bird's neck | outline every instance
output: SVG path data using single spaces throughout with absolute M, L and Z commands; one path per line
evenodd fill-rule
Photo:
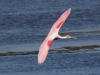
M 60 36 L 59 34 L 55 37 L 58 39 L 66 39 L 66 36 Z
M 62 36 L 59 38 L 63 39 L 66 39 L 66 36 Z

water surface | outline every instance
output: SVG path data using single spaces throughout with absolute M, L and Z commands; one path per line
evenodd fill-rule
M 95 0 L 82 0 L 84 1 L 76 0 L 78 1 L 72 0 L 56 0 L 58 1 L 52 0 L 20 0 L 22 1 L 16 0 L 1 0 L 0 3 L 0 53 L 6 54 L 3 56 L 0 56 L 0 75 L 13 75 L 11 74 L 18 75 L 45 75 L 43 74 L 52 75 L 66 75 L 64 74 L 73 75 L 100 75 L 100 71 L 99 73 L 100 67 L 100 47 L 99 49 L 100 43 L 100 15 L 100 2 L 99 0 L 93 1 Z M 69 8 L 73 8 L 70 15 L 60 30 L 59 34 L 63 36 L 68 34 L 72 36 L 77 38 L 78 39 L 57 40 L 53 41 L 53 42 L 50 49 L 51 51 L 53 50 L 54 52 L 48 55 L 46 62 L 40 66 L 37 62 L 37 53 L 40 45 L 47 35 L 54 22 L 58 19 L 61 14 Z M 73 49 L 68 50 L 68 47 L 71 47 L 78 50 L 71 50 Z M 22 54 L 26 52 L 30 53 L 28 54 Z M 15 55 L 11 53 L 11 52 L 15 53 Z M 19 52 L 17 56 L 16 53 Z M 85 49 L 82 47 L 86 47 Z M 6 53 L 8 52 L 8 56 Z M 81 49 L 77 49 L 79 48 L 81 48 Z M 33 53 L 36 52 L 35 54 Z

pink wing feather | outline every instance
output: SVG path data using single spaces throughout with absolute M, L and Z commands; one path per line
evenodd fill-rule
M 39 49 L 38 60 L 39 65 L 40 64 L 44 62 L 47 56 L 49 48 L 50 48 L 52 42 L 55 38 L 58 33 L 58 32 L 62 25 L 65 21 L 66 19 L 69 15 L 71 11 L 71 8 L 70 8 L 62 14 L 59 19 L 55 22 L 50 31 L 48 35 L 41 45 Z
M 56 33 L 57 35 L 61 27 L 65 21 L 68 17 L 71 11 L 71 8 L 70 8 L 64 12 L 60 17 L 53 25 L 51 28 L 50 33 L 49 31 L 49 35 L 50 35 L 54 34 L 55 31 L 55 35 Z

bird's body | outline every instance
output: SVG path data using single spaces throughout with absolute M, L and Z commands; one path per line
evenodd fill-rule
M 72 37 L 68 35 L 63 37 L 58 34 L 59 31 L 62 25 L 65 21 L 66 19 L 69 15 L 71 11 L 71 8 L 70 8 L 62 14 L 59 19 L 55 22 L 50 31 L 48 35 L 41 45 L 39 49 L 38 58 L 38 63 L 40 64 L 44 62 L 47 56 L 48 52 L 49 49 L 53 40 L 57 39 L 61 39 L 72 38 Z

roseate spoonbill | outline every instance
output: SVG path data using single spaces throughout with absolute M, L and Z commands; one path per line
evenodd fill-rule
M 41 45 L 39 49 L 38 58 L 38 63 L 40 64 L 44 62 L 46 58 L 50 47 L 53 40 L 58 39 L 62 39 L 73 38 L 75 38 L 68 35 L 63 37 L 58 34 L 58 32 L 62 25 L 65 21 L 66 19 L 69 15 L 71 11 L 71 8 L 70 8 L 62 14 L 59 19 L 55 22 L 50 31 L 48 35 L 45 39 Z

